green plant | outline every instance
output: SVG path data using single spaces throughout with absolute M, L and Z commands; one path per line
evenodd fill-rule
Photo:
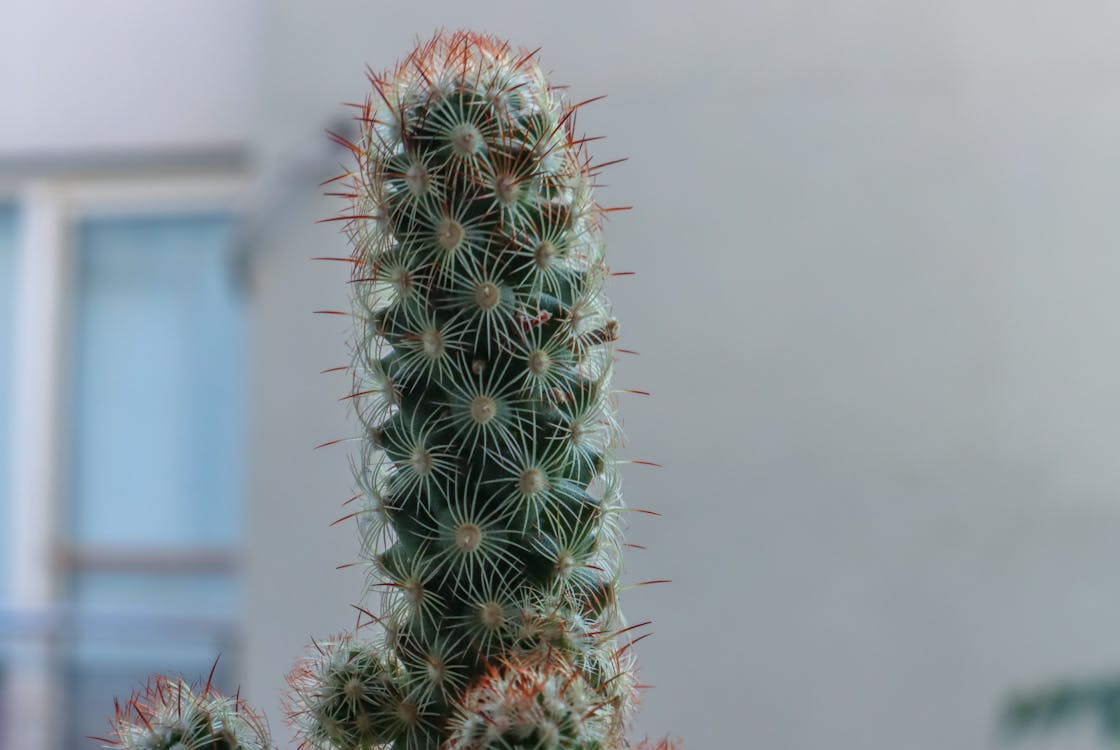
M 270 743 L 264 721 L 238 698 L 225 697 L 212 690 L 210 679 L 199 689 L 195 689 L 182 680 L 156 675 L 122 706 L 118 702 L 112 722 L 113 739 L 93 738 L 127 750 L 194 750 L 199 747 L 211 750 L 268 750 Z
M 598 171 L 575 127 L 576 104 L 547 82 L 532 52 L 518 51 L 491 37 L 463 31 L 437 34 L 384 76 L 370 73 L 371 93 L 357 109 L 361 129 L 356 143 L 334 136 L 354 154 L 356 164 L 336 179 L 350 204 L 340 220 L 351 242 L 353 347 L 351 403 L 362 427 L 361 453 L 353 466 L 362 504 L 356 512 L 371 592 L 381 592 L 380 610 L 354 631 L 317 643 L 290 674 L 289 714 L 304 748 L 319 750 L 392 747 L 396 750 L 528 749 L 603 750 L 630 747 L 624 732 L 636 701 L 631 634 L 618 609 L 622 503 L 615 450 L 621 439 L 610 382 L 619 331 L 602 288 L 608 276 L 601 224 L 608 211 L 592 197 Z
M 1100 679 L 1068 680 L 1033 689 L 1016 691 L 1004 704 L 1000 721 L 1004 735 L 1010 739 L 1019 739 L 1029 734 L 1051 731 L 1080 720 L 1091 720 L 1097 722 L 1103 739 L 1110 745 L 1120 745 L 1120 680 L 1116 676 Z

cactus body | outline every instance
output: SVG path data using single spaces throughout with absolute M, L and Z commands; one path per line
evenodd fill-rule
M 102 741 L 124 750 L 268 750 L 272 747 L 264 722 L 238 698 L 225 697 L 211 689 L 209 682 L 200 689 L 194 689 L 183 680 L 154 675 L 146 686 L 135 692 L 122 707 L 119 703 L 112 724 L 113 737 Z
M 575 109 L 545 79 L 532 53 L 518 52 L 492 38 L 460 32 L 435 36 L 386 75 L 371 75 L 372 94 L 361 108 L 348 212 L 342 218 L 352 244 L 354 344 L 352 402 L 363 428 L 363 450 L 354 470 L 365 504 L 359 516 L 363 557 L 371 567 L 370 590 L 381 591 L 383 638 L 358 646 L 350 634 L 320 646 L 292 675 L 292 711 L 304 745 L 316 748 L 558 748 L 588 750 L 624 747 L 623 727 L 634 697 L 629 652 L 615 641 L 623 623 L 617 607 L 620 496 L 614 451 L 621 438 L 609 385 L 618 330 L 604 295 L 603 209 L 592 198 L 593 167 L 574 129 Z

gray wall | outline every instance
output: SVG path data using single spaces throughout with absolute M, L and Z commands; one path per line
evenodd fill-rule
M 673 578 L 674 584 L 630 590 L 624 602 L 631 621 L 657 619 L 656 635 L 639 648 L 648 693 L 639 731 L 680 734 L 691 748 L 990 748 L 997 705 L 1011 688 L 1057 677 L 1120 671 L 1120 600 L 1116 594 L 1120 420 L 1118 192 L 1120 180 L 1120 8 L 1102 1 L 746 2 L 489 3 L 255 2 L 51 2 L 11 3 L 0 12 L 0 159 L 252 143 L 256 157 L 250 543 L 247 548 L 245 696 L 266 709 L 283 745 L 279 681 L 306 642 L 352 623 L 362 571 L 336 571 L 357 549 L 352 527 L 327 527 L 351 492 L 345 449 L 312 451 L 313 444 L 353 432 L 342 403 L 345 381 L 316 373 L 345 360 L 346 322 L 310 313 L 344 304 L 346 269 L 307 260 L 345 250 L 333 226 L 312 224 L 337 208 L 315 186 L 342 156 L 328 148 L 320 130 L 364 93 L 363 64 L 385 68 L 436 27 L 471 26 L 535 48 L 576 97 L 609 96 L 580 115 L 602 158 L 631 157 L 611 170 L 602 201 L 636 205 L 608 226 L 614 265 L 639 273 L 611 287 L 627 346 L 643 354 L 620 365 L 617 385 L 653 390 L 653 398 L 622 397 L 629 456 L 663 462 L 664 470 L 627 469 L 630 502 L 664 513 L 662 520 L 635 516 L 629 538 L 650 548 L 629 557 L 630 579 Z M 1087 731 L 1058 736 L 1038 747 L 1095 746 Z
M 658 520 L 636 516 L 629 538 L 650 548 L 629 557 L 630 579 L 673 578 L 674 584 L 630 590 L 624 602 L 631 621 L 657 620 L 656 635 L 639 648 L 648 693 L 639 731 L 680 734 L 691 748 L 990 748 L 997 706 L 1011 688 L 1065 676 L 1120 672 L 1120 600 L 1116 594 L 1120 420 L 1118 189 L 1120 185 L 1120 11 L 1114 3 L 994 0 L 759 2 L 464 3 L 255 2 L 47 1 L 7 4 L 0 13 L 0 160 L 252 143 L 256 157 L 250 542 L 247 548 L 245 696 L 266 709 L 283 747 L 280 680 L 305 644 L 353 622 L 361 570 L 334 571 L 355 556 L 353 527 L 327 527 L 351 492 L 345 449 L 312 451 L 313 444 L 353 432 L 342 403 L 345 381 L 317 371 L 345 361 L 346 322 L 310 313 L 344 304 L 346 269 L 307 260 L 345 250 L 333 226 L 312 224 L 337 208 L 315 186 L 343 155 L 330 151 L 320 131 L 364 93 L 363 64 L 385 68 L 437 26 L 478 28 L 535 48 L 577 98 L 610 95 L 580 116 L 601 158 L 631 157 L 610 171 L 602 202 L 636 205 L 608 227 L 615 267 L 639 272 L 611 287 L 627 346 L 643 354 L 620 365 L 617 385 L 653 390 L 653 398 L 622 397 L 629 456 L 663 462 L 664 470 L 627 469 L 630 502 L 665 514 Z M 1038 742 L 1035 747 L 1096 746 L 1088 729 Z
M 260 51 L 259 0 L 165 0 L 156 4 L 129 0 L 100 0 L 94 4 L 74 0 L 12 0 L 0 6 L 0 101 L 4 101 L 0 123 L 0 158 L 75 155 L 85 157 L 101 152 L 175 150 L 245 142 L 257 105 L 255 94 Z
M 630 579 L 674 578 L 672 585 L 634 589 L 623 600 L 631 621 L 655 618 L 657 632 L 638 651 L 648 691 L 639 731 L 683 736 L 691 748 L 981 748 L 993 745 L 996 710 L 1009 689 L 1062 676 L 1120 671 L 1120 600 L 1115 589 L 1120 525 L 1120 388 L 1119 215 L 1114 207 L 1120 181 L 1120 8 L 1113 3 L 944 0 L 933 2 L 520 2 L 394 4 L 287 0 L 267 6 L 258 144 L 262 167 L 280 172 L 293 154 L 309 153 L 328 119 L 346 115 L 339 102 L 364 98 L 363 64 L 385 69 L 438 26 L 477 28 L 542 50 L 543 61 L 578 99 L 609 94 L 579 116 L 601 159 L 631 157 L 610 171 L 602 202 L 637 206 L 607 227 L 614 266 L 639 273 L 611 286 L 626 345 L 643 353 L 619 366 L 617 385 L 652 390 L 653 398 L 621 397 L 630 457 L 663 462 L 663 470 L 632 467 L 625 474 L 630 503 L 664 513 L 656 520 L 635 516 L 629 539 L 650 547 L 627 560 Z M 305 260 L 345 249 L 333 226 L 308 224 L 339 207 L 302 183 L 275 223 L 259 272 L 254 518 L 248 622 L 252 628 L 246 694 L 275 711 L 277 679 L 301 644 L 352 621 L 361 573 L 330 570 L 353 557 L 353 529 L 325 529 L 350 491 L 343 450 L 311 452 L 311 444 L 352 432 L 339 402 L 346 384 L 314 373 L 343 359 L 345 326 L 308 311 L 341 304 L 345 271 Z M 1095 746 L 1089 731 L 1057 736 L 1052 747 Z

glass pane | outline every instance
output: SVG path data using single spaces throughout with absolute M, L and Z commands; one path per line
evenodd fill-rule
M 234 277 L 232 220 L 224 215 L 127 219 L 99 219 L 80 222 L 76 236 L 72 422 L 70 536 L 82 544 L 228 546 L 239 538 L 243 385 L 243 321 Z
M 236 584 L 231 576 L 224 574 L 190 574 L 176 575 L 133 572 L 75 572 L 71 577 L 70 599 L 79 617 L 88 616 L 94 617 L 110 615 L 143 616 L 164 615 L 202 620 L 230 620 L 236 615 L 237 601 Z
M 8 517 L 10 506 L 10 471 L 12 400 L 12 362 L 15 279 L 16 212 L 13 206 L 0 205 L 0 540 L 6 540 L 8 533 Z M 0 612 L 8 601 L 8 582 L 7 559 L 0 552 Z M 0 543 L 0 550 L 4 550 L 4 545 Z

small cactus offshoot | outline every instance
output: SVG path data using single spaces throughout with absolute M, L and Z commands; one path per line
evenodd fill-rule
M 467 750 L 502 747 L 565 748 L 601 747 L 612 735 L 613 710 L 610 703 L 597 701 L 595 691 L 577 667 L 563 664 L 559 659 L 545 659 L 526 662 L 507 662 L 495 664 L 488 673 L 475 682 L 463 697 L 458 713 L 453 719 L 450 746 Z
M 202 688 L 197 688 L 180 679 L 154 676 L 123 705 L 117 703 L 115 715 L 111 722 L 112 735 L 108 738 L 97 738 L 108 746 L 129 750 L 268 750 L 272 747 L 264 721 L 237 697 L 226 697 L 211 688 L 209 681 Z

